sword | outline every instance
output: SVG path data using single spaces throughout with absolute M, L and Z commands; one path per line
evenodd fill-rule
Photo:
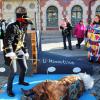
M 40 59 L 36 59 L 30 58 L 25 60 L 30 60 L 34 61 L 35 60 L 40 61 Z M 26 58 L 21 58 L 17 57 L 16 59 L 24 59 Z
M 11 63 L 14 69 L 14 72 L 18 72 L 17 71 L 16 59 L 21 59 L 25 60 L 25 58 L 21 58 L 17 57 L 14 59 L 13 58 L 10 64 L 11 66 Z M 30 58 L 26 60 L 29 60 L 34 61 L 35 60 L 40 61 L 40 59 L 36 59 L 35 59 Z

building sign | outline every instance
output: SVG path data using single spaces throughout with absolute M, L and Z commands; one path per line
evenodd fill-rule
M 64 59 L 60 60 L 56 59 L 56 60 L 49 58 L 48 59 L 44 58 L 42 60 L 43 65 L 44 64 L 46 63 L 51 64 L 63 64 L 64 65 L 69 64 L 74 65 L 75 63 L 75 62 L 68 60 Z

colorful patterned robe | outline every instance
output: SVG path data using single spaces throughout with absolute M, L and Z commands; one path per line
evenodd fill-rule
M 88 38 L 87 46 L 88 50 L 88 59 L 91 61 L 96 62 L 100 62 L 100 25 L 96 24 L 97 25 L 90 25 L 90 27 L 89 27 L 87 36 Z

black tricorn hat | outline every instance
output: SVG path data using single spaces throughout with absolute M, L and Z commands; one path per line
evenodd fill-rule
M 29 24 L 33 24 L 31 20 L 33 20 L 27 16 L 27 12 L 25 8 L 23 7 L 18 7 L 16 10 L 16 20 L 19 21 L 24 20 Z
M 25 7 L 20 6 L 20 8 L 19 6 L 16 10 L 16 18 L 19 18 L 23 16 L 23 15 L 27 15 L 27 11 Z

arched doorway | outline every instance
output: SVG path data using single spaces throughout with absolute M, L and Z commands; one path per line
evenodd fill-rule
M 71 13 L 71 21 L 73 26 L 75 26 L 75 24 L 79 22 L 83 17 L 83 10 L 81 6 L 77 5 L 76 5 L 72 8 Z
M 96 14 L 100 14 L 100 4 L 96 9 Z
M 46 20 L 47 24 L 46 22 L 47 29 L 49 27 L 58 27 L 58 9 L 54 6 L 50 6 L 47 8 L 46 15 Z

